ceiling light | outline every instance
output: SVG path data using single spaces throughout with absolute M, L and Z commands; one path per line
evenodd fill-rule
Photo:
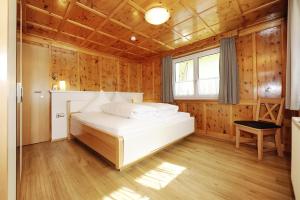
M 130 38 L 131 41 L 136 41 L 136 36 L 132 35 Z
M 159 25 L 164 23 L 170 18 L 170 14 L 168 10 L 166 8 L 162 7 L 154 7 L 146 11 L 145 16 L 145 20 L 149 23 L 155 25 Z

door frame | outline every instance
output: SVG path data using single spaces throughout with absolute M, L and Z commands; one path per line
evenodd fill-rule
M 16 7 L 17 3 L 16 0 L 2 0 L 0 8 L 0 83 L 0 147 L 0 199 L 6 200 L 7 199 L 12 200 L 16 199 L 16 20 Z

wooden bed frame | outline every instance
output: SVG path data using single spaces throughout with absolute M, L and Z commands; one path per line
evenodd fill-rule
M 180 138 L 157 149 L 156 149 L 149 154 L 144 156 L 141 158 L 131 163 L 124 165 L 123 162 L 124 145 L 124 141 L 122 136 L 114 136 L 113 134 L 106 132 L 97 130 L 84 124 L 77 120 L 71 117 L 72 114 L 77 112 L 70 112 L 70 102 L 68 102 L 68 122 L 69 120 L 68 128 L 69 126 L 68 135 L 68 139 L 76 138 L 77 139 L 98 153 L 106 159 L 111 163 L 112 163 L 117 170 L 121 170 L 132 165 L 133 164 L 147 157 L 152 155 L 157 152 L 162 150 L 170 145 L 175 143 L 186 137 L 194 132 L 189 133 L 188 135 Z

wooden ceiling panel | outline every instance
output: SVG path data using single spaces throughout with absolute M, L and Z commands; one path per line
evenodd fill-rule
M 125 28 L 114 22 L 110 20 L 102 27 L 101 31 L 102 31 L 106 33 L 122 39 L 127 39 L 132 35 L 132 31 L 128 30 L 130 29 Z
M 193 15 L 193 14 L 179 3 L 175 3 L 169 6 L 168 7 L 171 16 L 167 23 L 172 26 L 173 26 L 181 22 L 186 20 L 187 19 L 192 17 Z
M 115 55 L 120 55 L 123 51 L 122 50 L 110 47 L 106 47 L 108 48 L 104 48 L 103 50 L 106 54 L 107 53 Z
M 123 1 L 121 0 L 77 0 L 81 3 L 93 9 L 106 15 L 108 15 Z
M 83 38 L 75 37 L 71 35 L 67 34 L 63 32 L 62 32 L 58 34 L 56 38 L 59 41 L 75 45 L 79 46 L 83 40 Z
M 110 37 L 101 33 L 96 32 L 98 33 L 94 34 L 92 38 L 91 39 L 91 40 L 102 44 L 106 46 L 116 42 L 117 40 L 117 39 Z
M 77 36 L 85 38 L 86 37 L 91 33 L 91 30 L 78 26 L 72 23 L 70 22 L 72 21 L 66 21 L 63 26 L 61 30 L 62 32 L 71 33 L 69 34 L 77 35 Z
M 259 7 L 269 3 L 274 2 L 274 0 L 254 0 L 256 1 L 252 0 L 237 0 L 240 5 L 241 8 L 243 12 Z
M 136 27 L 135 30 L 143 33 L 151 37 L 156 36 L 162 34 L 162 33 L 167 31 L 171 29 L 164 25 L 155 26 L 157 25 L 152 25 L 148 23 L 144 22 L 146 23 L 143 23 Z
M 56 29 L 57 29 L 61 21 L 62 20 L 57 18 L 46 14 L 32 9 L 28 7 L 26 9 L 26 21 L 28 21 L 40 24 L 46 26 Z
M 119 40 L 117 41 L 110 46 L 124 51 L 125 51 L 133 47 L 133 45 L 129 43 L 126 43 L 122 41 Z
M 82 47 L 89 49 L 101 52 L 105 52 L 103 51 L 107 48 L 103 46 L 92 42 L 88 42 Z
M 130 5 L 128 4 L 127 4 L 122 8 L 122 12 L 117 12 L 112 18 L 124 24 L 125 24 L 130 27 L 135 27 L 139 24 L 144 22 L 144 17 L 143 13 L 142 13 Z
M 49 13 L 53 13 L 59 15 L 59 16 L 63 16 L 64 15 L 67 8 L 69 4 L 69 0 L 26 0 L 26 3 L 37 7 L 44 10 L 48 11 Z
M 142 59 L 143 57 L 139 55 L 133 54 L 132 54 L 129 52 L 121 52 L 118 54 L 121 58 L 122 57 L 130 59 Z
M 164 6 L 168 8 L 173 4 L 179 1 L 180 0 L 130 0 L 132 1 L 138 5 L 145 10 L 146 10 L 152 7 L 160 5 Z
M 175 26 L 174 29 L 182 35 L 185 36 L 202 29 L 205 28 L 204 24 L 202 22 L 199 18 L 200 17 L 193 17 Z
M 165 45 L 157 45 L 155 49 L 154 47 L 154 51 L 158 52 L 162 52 L 167 51 L 173 49 L 172 47 L 169 47 Z
M 43 37 L 53 39 L 55 37 L 56 31 L 49 29 L 43 28 L 39 26 L 37 26 L 33 24 L 28 24 L 23 26 L 27 26 L 27 34 L 30 34 Z
M 24 32 L 35 35 L 58 40 L 82 47 L 93 49 L 102 52 L 106 50 L 110 53 L 138 58 L 147 56 L 153 53 L 166 51 L 213 36 L 220 33 L 229 31 L 253 24 L 279 18 L 286 16 L 287 8 L 287 0 L 171 0 L 24 0 L 22 5 L 25 9 L 23 13 Z M 171 17 L 166 24 L 156 26 L 145 22 L 144 15 L 145 10 L 158 5 L 164 6 L 171 12 Z M 133 34 L 138 40 L 134 42 L 129 39 Z M 20 8 L 21 2 L 17 2 Z
M 229 0 L 221 0 L 216 6 L 203 12 L 204 13 L 200 13 L 200 17 L 210 26 L 214 25 L 218 23 L 225 23 L 230 20 L 239 17 L 241 17 L 241 13 L 240 12 L 237 4 L 235 0 L 227 1 Z M 222 2 L 224 3 L 219 3 Z
M 153 50 L 157 49 L 157 46 L 162 45 L 156 42 L 151 39 L 146 39 L 145 41 L 140 44 L 140 46 L 148 49 Z
M 213 7 L 217 5 L 217 0 L 181 0 L 181 3 L 189 7 L 190 8 L 192 8 L 195 12 L 200 13 Z
M 279 1 L 279 2 L 273 4 L 269 6 L 264 7 L 260 9 L 249 13 L 244 15 L 244 25 L 247 25 L 264 21 L 266 21 L 279 18 L 281 17 L 285 17 L 287 14 L 287 10 L 285 9 L 287 6 L 287 2 L 283 1 Z
M 137 47 L 133 47 L 129 49 L 128 48 L 128 52 L 139 55 L 148 56 L 154 53 L 150 51 L 147 51 L 147 50 Z
M 70 19 L 81 24 L 88 26 L 92 28 L 95 28 L 106 19 L 102 16 L 98 15 L 83 8 L 77 5 L 75 5 L 70 12 L 69 16 L 69 20 Z
M 167 44 L 168 45 L 174 48 L 177 48 L 188 44 L 191 42 L 189 40 L 181 38 L 178 39 L 173 41 L 172 41 Z
M 191 43 L 200 40 L 213 36 L 214 34 L 210 31 L 204 28 L 204 29 L 197 31 L 191 34 L 186 36 L 187 39 L 189 39 Z
M 221 23 L 211 26 L 211 27 L 214 31 L 214 32 L 218 34 L 219 33 L 225 32 L 241 27 L 243 25 L 244 21 L 242 18 L 238 17 L 237 18 L 229 20 L 230 21 L 226 21 L 226 23 Z
M 175 32 L 171 30 L 167 30 L 167 31 L 160 34 L 156 37 L 154 38 L 165 43 L 167 43 L 171 41 L 177 40 L 177 39 L 181 38 L 181 36 Z

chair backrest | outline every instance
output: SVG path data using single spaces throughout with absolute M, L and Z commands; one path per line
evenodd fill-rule
M 275 123 L 277 125 L 282 125 L 284 106 L 284 98 L 259 98 L 258 103 L 256 110 L 256 115 L 255 120 L 258 121 L 263 121 Z

